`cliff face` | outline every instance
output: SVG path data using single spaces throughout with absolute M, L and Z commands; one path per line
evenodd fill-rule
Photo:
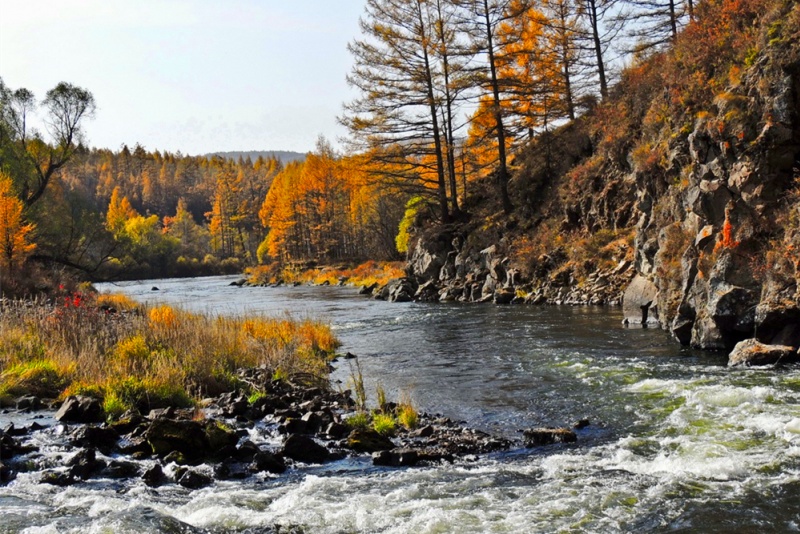
M 800 347 L 800 43 L 800 9 L 794 2 L 774 2 L 769 15 L 750 14 L 759 25 L 745 59 L 725 65 L 729 75 L 703 101 L 688 84 L 680 94 L 659 71 L 658 59 L 626 73 L 611 100 L 593 113 L 532 144 L 518 155 L 512 188 L 516 212 L 506 218 L 486 196 L 471 203 L 472 220 L 444 227 L 430 224 L 419 228 L 409 255 L 409 276 L 418 286 L 417 299 L 578 304 L 613 304 L 625 301 L 626 322 L 656 324 L 671 331 L 679 342 L 706 349 L 730 349 L 739 341 L 751 338 L 770 344 Z M 680 42 L 669 61 L 679 64 Z
M 800 314 L 798 284 L 800 277 L 800 194 L 800 62 L 796 56 L 772 49 L 747 70 L 740 84 L 715 98 L 712 112 L 698 117 L 690 134 L 676 143 L 669 156 L 682 170 L 680 175 L 667 174 L 673 181 L 662 193 L 641 178 L 636 192 L 640 214 L 636 229 L 636 270 L 659 290 L 654 307 L 662 327 L 670 329 L 680 342 L 702 348 L 728 349 L 741 340 L 754 337 L 767 343 L 800 346 Z

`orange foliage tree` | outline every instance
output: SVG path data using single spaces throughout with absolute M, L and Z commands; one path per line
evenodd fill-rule
M 34 228 L 33 224 L 25 224 L 22 214 L 23 210 L 23 204 L 14 193 L 11 179 L 7 174 L 0 172 L 0 248 L 0 264 L 5 272 L 12 274 L 24 263 L 36 246 L 28 241 L 30 235 Z

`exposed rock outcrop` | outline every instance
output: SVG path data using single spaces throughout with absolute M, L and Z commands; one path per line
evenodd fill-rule
M 754 339 L 750 339 L 738 343 L 730 354 L 728 362 L 728 366 L 757 366 L 774 364 L 779 363 L 787 363 L 798 360 L 799 356 L 794 347 L 783 345 L 769 345 L 761 343 Z

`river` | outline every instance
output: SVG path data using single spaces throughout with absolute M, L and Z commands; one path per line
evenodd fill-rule
M 507 452 L 436 467 L 392 469 L 372 467 L 368 460 L 349 459 L 280 476 L 216 484 L 194 492 L 175 486 L 152 489 L 139 482 L 94 481 L 64 489 L 38 484 L 35 475 L 23 475 L 0 492 L 0 532 L 259 532 L 277 525 L 299 525 L 308 533 L 383 532 L 391 533 L 500 532 L 800 532 L 800 368 L 727 369 L 725 355 L 683 349 L 658 329 L 623 329 L 619 310 L 606 308 L 387 303 L 359 297 L 351 287 L 239 288 L 228 285 L 235 276 L 185 280 L 162 280 L 101 286 L 100 290 L 121 292 L 144 302 L 177 304 L 189 310 L 220 314 L 285 314 L 329 320 L 346 350 L 355 354 L 373 400 L 379 383 L 391 398 L 407 395 L 422 410 L 436 412 L 496 434 L 519 438 L 521 428 L 569 424 L 588 417 L 591 426 L 579 431 L 579 443 Z M 353 372 L 352 359 L 335 362 L 334 387 L 346 388 Z

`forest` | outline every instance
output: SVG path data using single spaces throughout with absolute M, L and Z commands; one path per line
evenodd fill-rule
M 641 124 L 630 124 L 644 113 L 653 126 L 677 109 L 688 118 L 708 108 L 716 92 L 737 74 L 732 65 L 753 56 L 752 22 L 773 0 L 621 0 L 367 0 L 359 37 L 348 45 L 355 64 L 347 79 L 359 96 L 344 104 L 340 122 L 349 132 L 341 151 L 322 137 L 304 161 L 194 156 L 123 146 L 118 150 L 89 147 L 83 130 L 98 108 L 91 91 L 62 81 L 40 101 L 29 90 L 0 84 L 0 259 L 3 293 L 24 294 L 44 284 L 50 273 L 67 271 L 95 280 L 234 273 L 256 264 L 301 262 L 327 264 L 399 259 L 408 249 L 408 229 L 423 218 L 447 223 L 464 219 L 481 199 L 494 199 L 504 215 L 529 210 L 539 202 L 535 188 L 522 191 L 520 150 L 533 142 L 548 143 L 553 133 L 576 119 L 588 120 L 605 162 L 620 157 L 644 133 Z M 633 155 L 643 162 L 658 168 L 664 147 L 642 142 Z M 662 87 L 661 109 L 636 109 L 636 93 Z M 564 147 L 546 145 L 545 172 L 556 174 Z M 30 126 L 35 115 L 46 125 L 41 131 Z M 595 157 L 583 166 L 603 165 Z

